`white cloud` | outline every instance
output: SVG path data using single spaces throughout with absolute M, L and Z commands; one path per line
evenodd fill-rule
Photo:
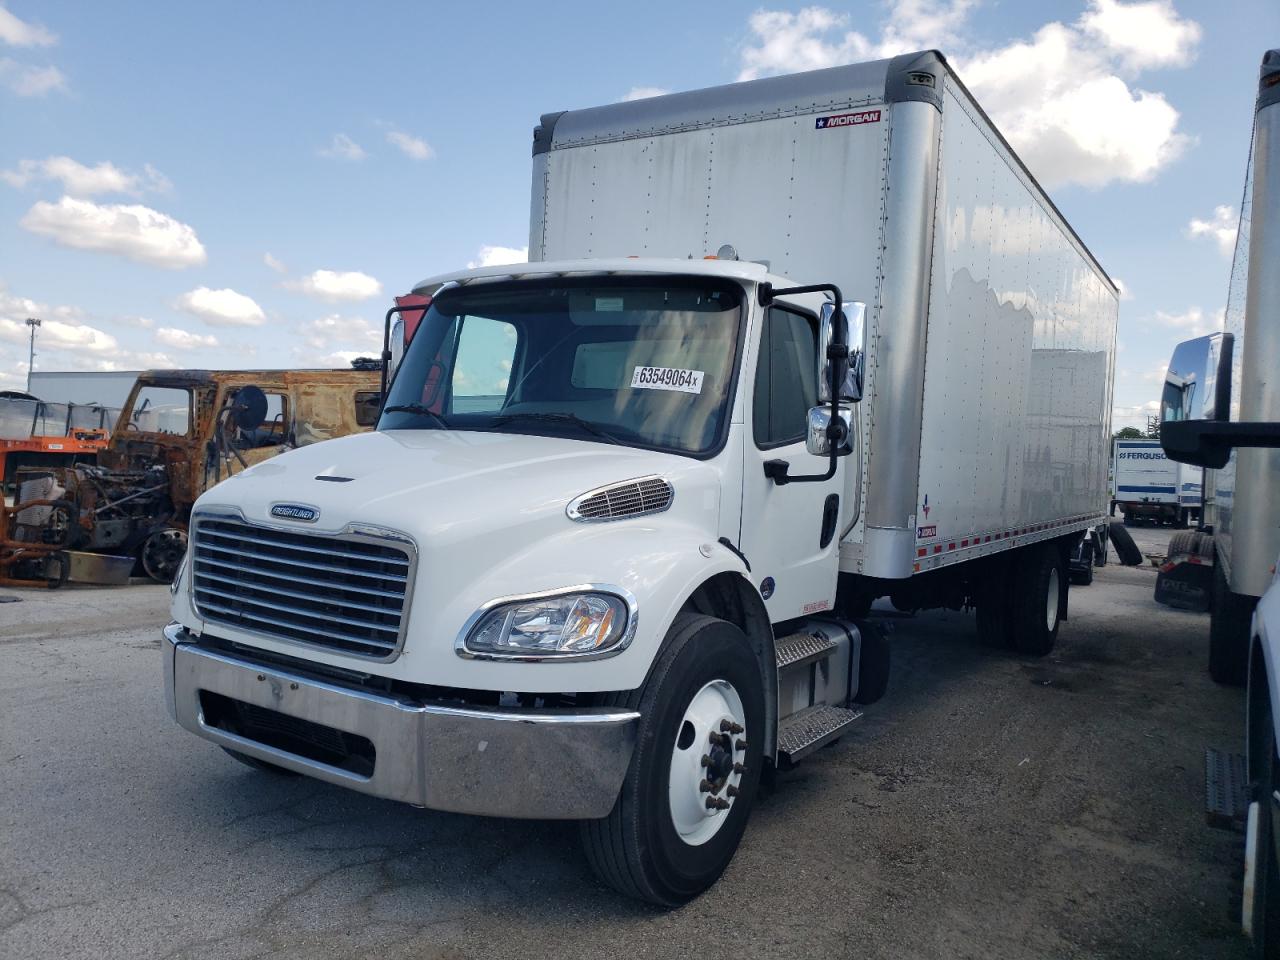
M 1123 3 L 1116 0 L 1093 0 L 1091 7 L 1080 19 L 1080 26 L 1117 55 L 1128 69 L 1135 71 L 1150 68 L 1184 66 L 1193 59 L 1201 36 L 1201 28 L 1196 22 L 1180 18 L 1170 0 L 1148 0 L 1144 2 Z
M 1126 283 L 1121 279 L 1117 277 L 1111 277 L 1119 291 L 1119 299 L 1122 301 L 1128 301 L 1133 299 L 1132 292 Z
M 215 290 L 202 286 L 180 295 L 175 305 L 214 326 L 261 326 L 267 319 L 263 310 L 253 299 L 228 288 Z
M 519 248 L 485 245 L 479 249 L 476 260 L 471 261 L 466 265 L 470 269 L 488 266 L 523 263 L 528 262 L 528 246 Z
M 0 6 L 0 41 L 11 46 L 27 47 L 36 46 L 51 46 L 57 43 L 58 37 L 42 25 L 22 20 L 2 6 Z
M 1187 232 L 1190 237 L 1206 236 L 1214 240 L 1223 256 L 1231 257 L 1234 253 L 1237 238 L 1238 220 L 1234 207 L 1227 205 L 1215 206 L 1212 220 L 1193 219 L 1188 223 Z
M 416 160 L 424 160 L 431 159 L 435 154 L 433 147 L 424 140 L 400 131 L 392 130 L 386 134 L 387 142 L 395 146 L 408 156 Z
M 326 157 L 351 161 L 362 160 L 366 155 L 364 149 L 344 133 L 337 133 L 333 137 L 329 145 L 318 150 L 319 155 Z
M 26 317 L 40 318 L 41 324 L 36 332 L 36 346 L 37 356 L 50 351 L 64 351 L 75 354 L 101 355 L 117 351 L 120 345 L 111 334 L 80 321 L 83 312 L 79 308 L 68 306 L 56 306 L 37 302 L 31 299 L 10 294 L 0 283 L 0 340 L 25 346 L 29 343 L 30 330 L 26 324 Z
M 1127 78 L 1145 69 L 1186 64 L 1194 55 L 1201 31 L 1195 22 L 1181 18 L 1166 0 L 1125 4 L 1115 0 L 1094 0 L 1076 23 L 1047 22 L 1029 38 L 983 50 L 966 38 L 964 31 L 971 0 L 927 6 L 920 0 L 896 3 L 877 40 L 849 28 L 850 17 L 821 7 L 807 7 L 797 12 L 760 10 L 747 22 L 753 38 L 741 52 L 741 81 L 769 74 L 821 68 L 923 48 L 942 47 L 961 53 L 952 60 L 958 72 L 1033 172 L 1049 187 L 1070 183 L 1099 187 L 1113 181 L 1144 182 L 1181 154 L 1190 141 L 1178 130 L 1179 114 L 1161 93 L 1131 87 Z
M 1132 426 L 1141 429 L 1145 429 L 1147 425 L 1147 416 L 1158 415 L 1160 408 L 1160 401 L 1154 399 L 1140 404 L 1129 406 L 1114 406 L 1112 413 L 1112 430 L 1116 431 L 1126 426 Z
M 367 299 L 379 295 L 382 291 L 382 285 L 376 278 L 358 271 L 334 271 L 321 269 L 294 281 L 286 281 L 285 286 L 290 289 L 327 302 L 356 301 Z
M 381 351 L 382 331 L 373 327 L 368 321 L 358 316 L 345 316 L 335 313 L 311 321 L 302 325 L 300 329 L 304 343 L 318 351 L 333 351 L 341 347 L 353 348 L 353 356 L 363 354 L 367 355 L 369 351 Z
M 263 261 L 266 266 L 275 272 L 283 274 L 288 271 L 286 265 L 280 260 L 273 256 L 269 251 L 263 254 Z
M 624 101 L 631 101 L 661 96 L 665 95 L 670 92 L 667 88 L 648 86 L 638 86 L 632 88 L 623 98 Z
M 1145 326 L 1171 330 L 1183 336 L 1196 336 L 1218 331 L 1223 328 L 1224 309 L 1207 312 L 1195 305 L 1180 313 L 1171 313 L 1164 311 L 1159 311 L 1143 321 Z
M 179 328 L 167 327 L 161 327 L 155 331 L 155 340 L 162 345 L 178 349 L 213 348 L 218 346 L 218 340 L 212 335 L 203 335 L 190 332 Z
M 67 85 L 66 76 L 55 66 L 38 67 L 19 63 L 9 58 L 0 58 L 0 80 L 16 95 L 24 97 L 42 96 L 52 91 L 65 89 Z
M 65 196 L 55 203 L 41 201 L 32 206 L 20 222 L 27 231 L 49 237 L 62 246 L 121 255 L 136 261 L 173 269 L 179 269 L 204 263 L 208 257 L 193 228 L 153 209 L 140 205 L 102 205 Z
M 16 169 L 0 171 L 0 178 L 12 186 L 20 188 L 35 180 L 59 180 L 67 194 L 76 197 L 86 197 L 101 193 L 124 193 L 138 195 L 145 191 L 164 192 L 171 188 L 170 180 L 149 164 L 145 165 L 143 174 L 128 173 L 105 160 L 91 167 L 65 156 L 52 156 L 40 161 L 25 159 L 20 161 Z

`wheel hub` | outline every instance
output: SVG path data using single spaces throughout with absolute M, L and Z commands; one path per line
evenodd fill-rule
M 732 806 L 744 774 L 747 745 L 744 708 L 737 692 L 727 681 L 717 680 L 707 684 L 691 699 L 678 730 L 673 750 L 669 783 L 669 802 L 673 824 L 682 840 L 691 845 L 703 844 L 718 832 Z

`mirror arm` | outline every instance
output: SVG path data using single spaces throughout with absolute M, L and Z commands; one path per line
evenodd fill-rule
M 826 482 L 836 475 L 844 437 L 844 424 L 839 415 L 840 385 L 843 381 L 848 360 L 848 344 L 844 343 L 843 298 L 838 285 L 828 283 L 779 288 L 766 281 L 758 286 L 758 299 L 761 307 L 768 307 L 777 297 L 820 292 L 828 292 L 835 302 L 831 323 L 831 337 L 827 349 L 827 359 L 832 360 L 831 379 L 830 419 L 827 429 L 829 448 L 829 460 L 827 470 L 821 474 L 788 476 L 789 463 L 781 460 L 768 461 L 764 466 L 765 474 L 778 485 L 796 482 Z

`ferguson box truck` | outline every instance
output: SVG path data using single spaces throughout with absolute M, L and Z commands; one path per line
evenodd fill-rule
M 938 53 L 922 54 L 546 116 L 534 132 L 530 263 L 445 273 L 417 285 L 411 324 L 397 324 L 384 355 L 398 359 L 376 432 L 300 449 L 240 473 L 200 498 L 163 648 L 168 709 L 182 726 L 245 759 L 433 809 L 497 816 L 577 819 L 592 867 L 617 890 L 664 905 L 685 902 L 716 881 L 738 847 L 761 776 L 839 737 L 884 689 L 888 665 L 884 638 L 860 618 L 883 595 L 905 609 L 973 606 L 988 642 L 1038 656 L 1051 650 L 1067 608 L 1066 558 L 1085 531 L 1105 520 L 1117 289 Z
M 1197 467 L 1172 460 L 1165 453 L 1157 439 L 1117 439 L 1113 449 L 1113 485 L 1111 513 L 1120 508 L 1126 526 L 1140 521 L 1167 522 L 1185 529 L 1189 523 L 1199 521 L 1201 509 L 1201 470 Z

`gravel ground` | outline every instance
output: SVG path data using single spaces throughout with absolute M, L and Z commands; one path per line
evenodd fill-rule
M 1208 618 L 1153 603 L 1154 570 L 1107 565 L 1088 588 L 1072 589 L 1071 615 L 1052 657 L 1036 661 L 978 648 L 969 616 L 952 612 L 893 619 L 894 663 L 890 692 L 852 734 L 784 776 L 758 804 L 743 847 L 715 889 L 681 910 L 663 913 L 623 900 L 592 881 L 570 824 L 479 820 L 416 810 L 318 783 L 255 773 L 171 724 L 162 704 L 156 646 L 168 596 L 163 587 L 0 592 L 23 600 L 0 606 L 0 958 L 486 957 L 637 958 L 722 954 L 743 957 L 1160 957 L 1234 958 L 1247 953 L 1236 924 L 1240 838 L 1204 826 L 1201 753 L 1206 746 L 1240 749 L 1243 696 L 1214 686 L 1205 673 Z M 1169 531 L 1133 530 L 1142 550 L 1159 552 Z

